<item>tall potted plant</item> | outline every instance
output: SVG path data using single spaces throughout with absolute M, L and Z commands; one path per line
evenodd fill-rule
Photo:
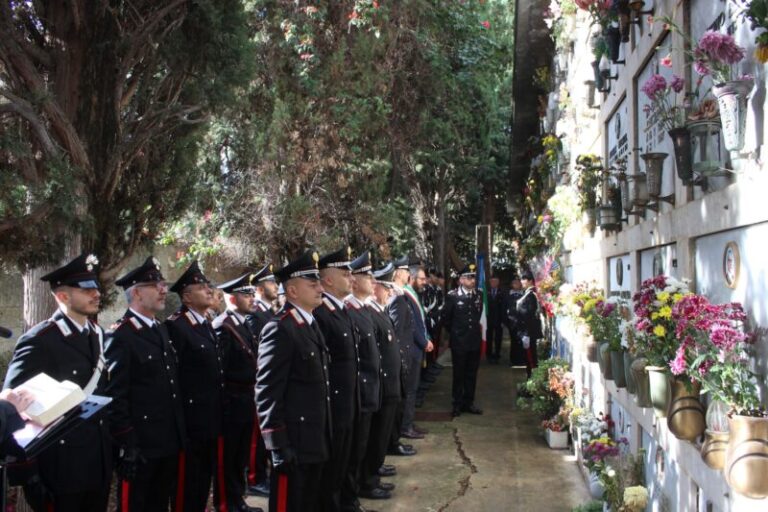
M 580 155 L 576 158 L 577 185 L 580 209 L 587 215 L 587 222 L 591 232 L 594 231 L 596 224 L 596 213 L 597 189 L 602 171 L 602 165 L 600 157 L 590 154 Z

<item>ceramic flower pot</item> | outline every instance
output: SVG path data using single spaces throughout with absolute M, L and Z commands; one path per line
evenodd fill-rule
M 730 419 L 730 436 L 726 453 L 724 473 L 727 482 L 735 492 L 754 499 L 762 499 L 768 496 L 768 418 L 733 415 Z
M 568 446 L 568 431 L 560 431 L 560 432 L 547 429 L 546 432 L 546 438 L 548 445 L 551 449 L 566 449 Z
M 636 394 L 636 385 L 634 377 L 632 372 L 631 365 L 634 359 L 630 352 L 624 349 L 623 353 L 623 362 L 625 378 L 626 388 L 628 393 L 632 394 Z
M 600 345 L 600 362 L 600 369 L 603 376 L 606 380 L 613 380 L 612 368 L 610 355 L 609 344 L 605 342 Z
M 671 399 L 667 414 L 667 424 L 670 431 L 679 439 L 693 441 L 702 435 L 706 428 L 705 409 L 699 398 L 701 389 L 700 382 L 691 382 L 686 378 L 677 377 L 671 380 Z
M 647 359 L 640 357 L 634 360 L 631 365 L 631 372 L 636 385 L 636 392 L 635 401 L 639 407 L 647 408 L 652 406 L 650 391 L 650 381 L 648 372 L 646 371 L 647 363 Z
M 649 377 L 651 404 L 654 410 L 655 415 L 660 418 L 666 417 L 670 401 L 670 381 L 668 372 L 665 367 L 651 366 L 647 366 L 646 371 Z
M 605 30 L 605 40 L 607 44 L 610 58 L 613 63 L 617 63 L 620 61 L 621 37 L 621 33 L 619 27 L 610 26 Z
M 675 159 L 676 171 L 678 176 L 682 181 L 684 185 L 690 185 L 693 179 L 693 170 L 691 158 L 692 157 L 691 140 L 691 135 L 690 130 L 686 127 L 678 127 L 670 130 L 668 132 L 673 144 Z
M 611 372 L 614 382 L 618 388 L 626 388 L 626 382 L 624 368 L 624 362 L 623 351 L 610 351 Z
M 748 99 L 754 84 L 752 79 L 725 82 L 713 86 L 712 91 L 718 102 L 723 133 L 726 149 L 730 151 L 740 151 L 744 145 L 744 138 L 746 127 Z
M 593 499 L 598 500 L 602 499 L 604 492 L 604 488 L 602 484 L 599 479 L 599 476 L 594 472 L 590 472 L 589 477 L 589 488 L 590 494 Z
M 586 355 L 588 361 L 593 363 L 598 362 L 598 356 L 599 344 L 593 340 L 589 340 L 585 345 L 585 349 Z
M 730 435 L 729 432 L 721 432 L 705 430 L 705 440 L 701 448 L 701 455 L 702 459 L 709 468 L 716 470 L 723 470 L 725 465 L 725 457 Z

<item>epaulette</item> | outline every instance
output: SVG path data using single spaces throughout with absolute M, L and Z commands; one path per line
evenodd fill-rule
M 136 331 L 140 331 L 144 327 L 142 323 L 136 318 L 135 317 L 131 317 L 127 320 Z
M 231 312 L 232 311 L 227 310 L 226 313 L 229 318 L 231 318 L 232 322 L 237 326 L 241 325 L 241 323 L 238 319 L 236 315 Z
M 180 311 L 177 311 L 173 313 L 167 318 L 170 321 L 175 321 L 179 318 L 181 314 Z
M 361 308 L 362 307 L 358 306 L 356 302 L 352 301 L 345 301 L 345 305 L 348 307 L 350 307 L 356 310 L 360 310 Z
M 335 311 L 337 309 L 327 297 L 323 297 L 322 300 L 325 306 L 331 311 Z
M 260 310 L 258 311 L 264 312 L 268 311 L 268 309 L 262 302 L 258 302 L 256 305 L 256 307 Z
M 54 322 L 62 334 L 63 336 L 68 337 L 72 335 L 73 333 L 72 331 L 63 318 L 60 318 L 54 321 Z
M 288 313 L 289 315 L 293 317 L 294 321 L 299 325 L 301 326 L 305 324 L 306 323 L 304 319 L 297 309 L 291 309 Z
M 194 326 L 198 323 L 194 315 L 191 311 L 185 311 L 184 315 L 190 323 L 190 324 Z
M 454 296 L 454 297 L 458 296 L 458 291 L 455 289 L 448 291 L 448 295 Z

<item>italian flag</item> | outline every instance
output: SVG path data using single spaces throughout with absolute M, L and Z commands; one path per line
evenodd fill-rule
M 487 349 L 487 327 L 488 321 L 487 317 L 488 305 L 488 296 L 487 283 L 485 278 L 484 261 L 484 254 L 481 253 L 477 255 L 478 277 L 477 285 L 482 295 L 483 307 L 480 319 L 482 341 L 481 344 L 481 358 L 485 357 Z

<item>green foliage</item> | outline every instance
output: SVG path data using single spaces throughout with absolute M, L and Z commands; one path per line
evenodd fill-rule
M 601 512 L 604 510 L 602 501 L 592 500 L 592 501 L 576 507 L 572 509 L 572 512 Z
M 525 409 L 528 408 L 539 414 L 542 419 L 547 419 L 552 417 L 559 412 L 563 399 L 550 387 L 550 369 L 558 368 L 568 370 L 569 364 L 566 360 L 558 358 L 551 358 L 540 362 L 538 367 L 533 369 L 531 377 L 523 384 L 523 388 L 527 391 L 531 398 L 519 398 L 517 402 L 518 407 Z

